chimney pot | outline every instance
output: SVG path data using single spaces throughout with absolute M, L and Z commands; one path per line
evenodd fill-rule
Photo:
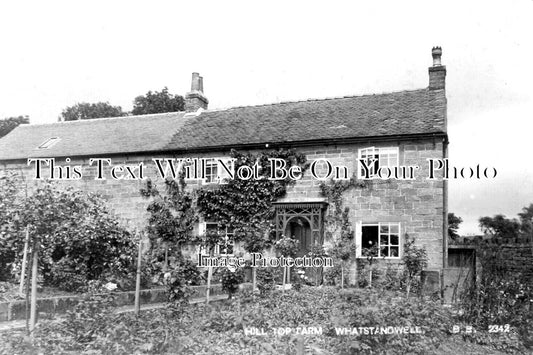
M 192 75 L 191 87 L 191 91 L 185 95 L 185 112 L 196 112 L 200 108 L 206 110 L 208 106 L 209 101 L 205 96 L 203 92 L 203 78 L 197 72 L 193 72 Z
M 436 90 L 445 89 L 446 66 L 441 64 L 442 48 L 438 46 L 432 48 L 433 66 L 429 67 L 429 90 Z
M 441 64 L 442 48 L 438 46 L 432 48 L 433 66 L 440 66 Z
M 199 73 L 195 72 L 193 72 L 192 75 L 191 88 L 191 92 L 197 91 L 201 91 L 200 88 L 200 78 Z

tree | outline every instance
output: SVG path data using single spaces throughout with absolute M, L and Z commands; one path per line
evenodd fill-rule
M 87 119 L 91 119 L 111 117 L 119 117 L 127 115 L 121 110 L 123 109 L 119 106 L 113 106 L 107 102 L 99 102 L 97 103 L 78 103 L 73 106 L 68 107 L 63 110 L 59 119 L 59 120 L 70 121 Z
M 166 272 L 168 267 L 168 251 L 172 246 L 176 249 L 178 258 L 181 259 L 181 251 L 180 247 L 185 243 L 193 240 L 192 233 L 194 226 L 198 219 L 194 212 L 193 203 L 193 198 L 190 192 L 186 191 L 186 184 L 181 172 L 178 180 L 167 179 L 165 182 L 166 194 L 161 194 L 151 180 L 147 180 L 146 187 L 140 190 L 141 195 L 146 198 L 153 197 L 152 202 L 148 205 L 147 210 L 150 214 L 147 229 L 150 240 L 153 247 L 157 246 L 162 242 L 164 249 L 164 258 L 163 271 Z
M 136 97 L 133 104 L 132 114 L 135 115 L 150 114 L 183 111 L 185 103 L 182 96 L 169 94 L 167 86 L 165 87 L 159 92 L 155 92 L 149 91 L 143 96 Z
M 530 235 L 533 236 L 533 203 L 531 203 L 528 207 L 524 207 L 522 210 L 523 212 L 518 214 L 521 224 L 521 230 L 526 236 Z
M 24 229 L 28 229 L 33 253 L 39 248 L 39 262 L 45 284 L 58 286 L 63 289 L 74 290 L 80 287 L 86 287 L 89 280 L 95 280 L 105 276 L 126 280 L 128 274 L 132 275 L 131 269 L 136 251 L 135 245 L 128 231 L 121 227 L 118 221 L 107 208 L 104 201 L 94 194 L 86 194 L 72 188 L 60 189 L 56 184 L 48 183 L 39 186 L 26 199 L 16 193 L 20 183 L 13 174 L 0 177 L 0 275 L 6 280 L 9 276 L 8 269 L 18 270 L 20 264 L 25 237 Z
M 456 216 L 453 212 L 449 212 L 451 213 L 448 213 L 448 235 L 451 239 L 456 240 L 459 236 L 458 232 L 459 226 L 463 221 L 462 217 Z
M 489 234 L 493 236 L 509 238 L 518 237 L 520 229 L 521 226 L 519 221 L 515 219 L 507 219 L 503 214 L 499 214 L 492 217 L 481 217 L 479 220 L 479 225 L 481 229 L 485 234 Z
M 15 117 L 11 117 L 0 120 L 0 137 L 2 137 L 6 135 L 20 124 L 29 124 L 29 117 L 27 116 L 19 116 Z

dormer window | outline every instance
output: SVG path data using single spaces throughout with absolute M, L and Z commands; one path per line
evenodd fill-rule
M 56 137 L 52 137 L 43 142 L 39 147 L 38 145 L 38 149 L 49 149 L 60 141 L 60 138 Z

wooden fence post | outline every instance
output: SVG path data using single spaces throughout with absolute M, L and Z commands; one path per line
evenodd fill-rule
M 24 247 L 23 258 L 21 268 L 21 272 L 20 283 L 19 292 L 20 294 L 24 294 L 24 288 L 26 267 L 27 257 L 29 238 L 29 228 L 27 225 L 26 230 L 26 234 Z
M 35 328 L 37 317 L 37 289 L 38 267 L 38 242 L 37 239 L 34 243 L 33 254 L 32 277 L 31 294 L 30 317 L 30 323 L 29 328 L 30 332 L 33 332 Z
M 142 234 L 141 237 L 139 241 L 138 254 L 137 266 L 136 281 L 135 302 L 134 310 L 136 315 L 139 315 L 140 309 L 140 289 L 141 279 L 142 249 Z

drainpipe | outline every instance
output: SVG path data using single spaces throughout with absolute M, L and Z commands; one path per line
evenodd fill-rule
M 442 233 L 443 237 L 443 268 L 441 274 L 441 297 L 444 302 L 444 272 L 448 265 L 448 181 L 443 178 L 443 229 Z M 443 138 L 443 158 L 446 159 L 448 158 L 448 142 L 447 138 Z

